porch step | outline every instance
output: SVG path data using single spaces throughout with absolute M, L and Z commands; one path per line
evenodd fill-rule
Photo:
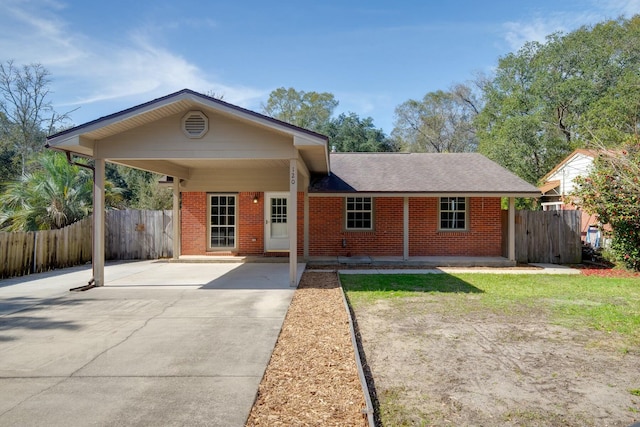
M 289 263 L 289 257 L 268 256 L 266 257 L 256 256 L 181 256 L 177 259 L 168 259 L 168 263 Z
M 362 256 L 309 257 L 306 261 L 308 266 L 319 265 L 369 266 L 404 266 L 425 268 L 448 267 L 491 267 L 496 268 L 515 267 L 516 263 L 502 257 L 480 257 L 446 256 L 411 257 L 406 261 L 402 257 L 388 256 Z M 289 263 L 289 256 L 182 256 L 178 259 L 167 259 L 171 263 Z
M 475 257 L 453 256 L 438 256 L 410 257 L 407 261 L 401 257 L 387 256 L 355 256 L 349 257 L 340 256 L 336 257 L 310 257 L 307 261 L 307 265 L 312 265 L 335 264 L 350 266 L 407 266 L 427 268 L 444 267 L 492 267 L 496 268 L 515 267 L 516 262 L 503 257 Z

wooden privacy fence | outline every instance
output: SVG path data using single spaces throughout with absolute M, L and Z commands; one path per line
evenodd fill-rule
M 153 259 L 172 257 L 173 234 L 172 227 L 172 210 L 159 211 L 139 210 L 126 210 L 124 211 L 107 211 L 105 221 L 105 259 L 110 260 Z
M 517 262 L 530 263 L 574 264 L 581 262 L 582 255 L 581 232 L 581 212 L 576 210 L 542 211 L 523 211 L 515 211 L 515 245 Z M 507 212 L 503 210 L 503 248 L 506 248 L 507 224 Z
M 49 230 L 34 232 L 24 232 L 0 233 L 0 278 L 22 275 L 81 264 L 91 261 L 91 218 L 85 218 L 60 230 Z
M 0 278 L 18 276 L 91 262 L 92 250 L 92 218 L 88 217 L 59 230 L 48 230 L 33 232 L 0 232 Z M 107 211 L 105 221 L 105 258 L 109 260 L 154 259 L 172 256 L 172 211 L 124 210 L 126 211 Z

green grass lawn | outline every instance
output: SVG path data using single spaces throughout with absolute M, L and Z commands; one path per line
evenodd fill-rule
M 438 302 L 446 302 L 447 309 L 461 314 L 482 311 L 490 311 L 507 315 L 515 315 L 526 312 L 548 316 L 551 321 L 568 327 L 579 328 L 587 327 L 606 332 L 619 333 L 630 346 L 640 346 L 640 280 L 636 278 L 618 278 L 576 275 L 510 275 L 475 273 L 471 274 L 373 275 L 341 275 L 341 280 L 350 302 L 354 306 L 370 304 L 381 299 L 389 300 L 422 297 L 425 302 L 425 309 L 429 308 L 428 303 L 430 299 L 437 298 Z

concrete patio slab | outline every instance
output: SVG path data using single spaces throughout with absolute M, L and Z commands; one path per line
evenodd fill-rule
M 253 378 L 233 377 L 105 377 L 99 378 L 84 378 L 50 379 L 43 381 L 28 379 L 13 380 L 12 385 L 20 389 L 13 400 L 0 402 L 0 426 L 73 426 L 90 425 L 113 426 L 243 426 L 246 421 L 247 414 L 239 410 L 239 402 L 246 401 L 246 396 L 255 392 L 256 386 Z M 5 410 L 18 406 L 21 410 Z
M 174 264 L 147 261 L 131 263 L 107 264 L 106 286 L 83 292 L 68 292 L 69 288 L 87 283 L 92 270 L 80 268 L 0 282 L 0 425 L 60 426 L 77 425 L 178 425 L 243 426 L 247 418 L 294 292 L 288 285 L 288 264 Z

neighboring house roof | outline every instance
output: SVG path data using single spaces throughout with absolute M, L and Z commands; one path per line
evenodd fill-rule
M 539 187 L 539 189 L 543 195 L 544 195 L 550 191 L 555 189 L 559 187 L 560 185 L 560 180 L 552 180 L 554 181 L 549 181 Z
M 331 174 L 327 176 L 317 176 L 311 181 L 310 192 L 315 193 L 416 193 L 505 195 L 523 197 L 536 197 L 541 195 L 538 189 L 496 163 L 477 153 L 331 153 Z
M 577 176 L 582 176 L 588 174 L 594 159 L 597 157 L 599 151 L 587 149 L 577 149 L 560 162 L 539 181 L 543 184 L 539 188 L 544 195 L 553 189 L 556 189 L 556 195 L 565 195 L 571 193 L 574 187 L 574 181 Z
M 587 149 L 576 149 L 574 151 L 561 161 L 551 170 L 545 175 L 541 178 L 540 182 L 545 182 L 560 169 L 573 160 L 576 156 L 581 155 L 595 159 L 599 153 L 595 150 Z

